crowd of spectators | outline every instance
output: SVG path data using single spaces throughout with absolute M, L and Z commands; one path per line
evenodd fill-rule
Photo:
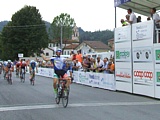
M 71 52 L 69 60 L 70 58 L 70 60 L 65 63 L 67 64 L 66 67 L 72 66 L 71 67 L 73 71 L 95 72 L 104 73 L 114 74 L 115 70 L 114 62 L 114 58 L 112 56 L 109 58 L 107 58 L 107 57 L 102 60 L 100 57 L 94 58 L 91 57 L 87 55 L 83 55 L 82 56 L 81 51 L 77 51 L 76 53 L 72 51 Z M 52 68 L 53 66 L 53 65 L 50 61 L 38 60 L 37 61 L 39 67 Z
M 113 59 L 111 55 L 111 58 L 107 58 L 107 57 L 102 60 L 101 57 L 98 56 L 97 58 L 93 58 L 87 55 L 83 56 L 82 55 L 80 51 L 78 51 L 77 54 L 72 53 L 72 56 L 76 56 L 77 57 L 72 57 L 73 62 L 72 65 L 72 69 L 76 71 L 92 72 L 106 73 L 110 74 L 114 74 L 115 71 L 114 58 Z

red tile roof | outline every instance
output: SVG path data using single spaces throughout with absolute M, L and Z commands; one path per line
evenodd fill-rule
M 89 46 L 94 49 L 109 49 L 109 46 L 100 41 L 84 41 L 84 43 L 85 43 Z
M 72 44 L 67 46 L 63 49 L 74 49 L 78 46 L 80 46 L 76 44 Z

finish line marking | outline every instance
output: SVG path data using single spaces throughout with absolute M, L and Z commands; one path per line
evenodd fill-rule
M 93 107 L 108 106 L 131 106 L 142 105 L 140 106 L 147 105 L 160 105 L 160 102 L 114 102 L 112 103 L 82 103 L 72 104 L 68 104 L 68 107 Z M 14 111 L 27 110 L 43 109 L 59 108 L 62 107 L 61 102 L 60 105 L 55 104 L 43 105 L 30 105 L 20 106 L 4 107 L 0 107 L 0 112 L 10 111 Z

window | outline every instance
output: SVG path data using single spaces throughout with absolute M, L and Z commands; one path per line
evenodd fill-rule
M 49 53 L 46 53 L 46 56 L 49 56 Z
M 65 56 L 66 55 L 66 51 L 64 51 Z
M 69 50 L 67 55 L 69 55 L 70 51 L 69 53 Z

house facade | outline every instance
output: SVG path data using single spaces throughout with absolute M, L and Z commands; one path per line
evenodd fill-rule
M 108 46 L 102 42 L 100 41 L 85 41 L 83 42 L 78 46 L 74 49 L 78 51 L 79 50 L 81 50 L 81 53 L 84 54 L 93 53 L 106 52 L 110 50 L 109 46 Z

